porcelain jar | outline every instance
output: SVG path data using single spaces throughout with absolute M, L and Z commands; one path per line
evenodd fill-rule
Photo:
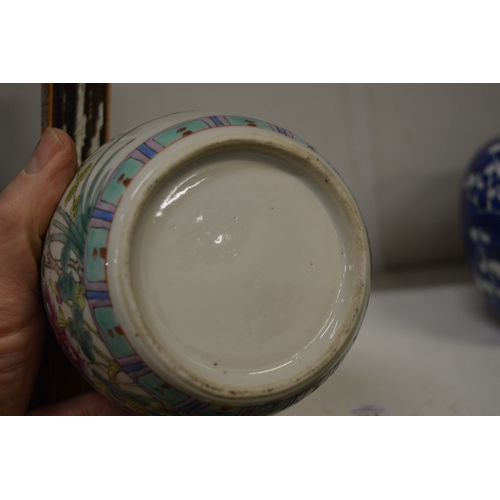
M 462 236 L 466 255 L 473 273 L 475 283 L 496 313 L 500 316 L 500 138 L 496 138 L 484 146 L 475 156 L 468 167 L 463 178 L 461 188 L 461 224 Z
M 59 342 L 74 365 L 93 386 L 123 407 L 145 414 L 204 415 L 265 415 L 282 411 L 316 389 L 337 369 L 356 337 L 366 309 L 370 286 L 370 263 L 368 237 L 356 203 L 339 175 L 313 147 L 286 129 L 261 120 L 233 114 L 189 112 L 162 117 L 136 127 L 106 143 L 80 166 L 53 217 L 43 246 L 42 283 L 47 314 Z

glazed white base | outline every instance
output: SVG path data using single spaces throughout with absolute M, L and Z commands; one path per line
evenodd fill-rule
M 343 243 L 346 239 L 342 221 L 338 218 L 325 189 L 319 188 L 302 174 L 271 157 L 246 153 L 231 153 L 202 160 L 161 184 L 145 207 L 137 223 L 132 252 L 132 280 L 139 306 L 157 341 L 170 356 L 196 376 L 210 384 L 229 385 L 235 391 L 281 382 L 298 374 L 306 363 L 326 348 L 338 325 L 337 315 L 342 315 L 343 291 L 341 286 L 345 269 L 349 264 Z
M 134 177 L 119 204 L 109 236 L 107 273 L 111 300 L 118 320 L 137 354 L 160 379 L 194 397 L 220 405 L 253 406 L 295 397 L 327 376 L 347 352 L 360 326 L 368 298 L 370 275 L 368 243 L 362 220 L 350 194 L 334 171 L 308 147 L 274 131 L 235 126 L 196 133 L 168 147 L 168 154 L 159 153 Z

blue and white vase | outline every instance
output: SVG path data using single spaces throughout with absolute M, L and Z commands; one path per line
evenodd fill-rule
M 475 283 L 500 317 L 500 137 L 490 142 L 477 153 L 470 164 L 462 180 L 461 193 L 461 209 L 462 231 L 466 255 L 472 269 Z

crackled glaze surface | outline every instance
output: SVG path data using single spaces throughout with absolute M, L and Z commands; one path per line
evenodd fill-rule
M 349 272 L 359 281 L 348 257 L 353 243 L 335 222 L 335 211 L 328 207 L 328 197 L 314 189 L 314 183 L 294 174 L 276 159 L 245 152 L 236 158 L 233 153 L 209 158 L 168 180 L 145 207 L 134 232 L 131 273 L 140 308 L 162 348 L 205 383 L 221 383 L 228 372 L 236 376 L 236 387 L 242 390 L 249 373 L 271 371 L 290 360 L 300 364 L 300 353 L 318 338 L 334 334 L 335 321 L 329 321 L 334 301 L 349 302 L 354 289 L 347 288 L 347 296 L 342 295 L 342 277 Z M 367 246 L 356 249 L 365 256 L 364 289 L 357 292 L 360 309 L 346 341 L 331 363 L 312 382 L 287 396 L 250 404 L 213 402 L 209 395 L 195 396 L 176 380 L 175 372 L 163 376 L 137 352 L 136 331 L 127 331 L 124 314 L 111 292 L 110 267 L 119 265 L 109 257 L 110 241 L 115 215 L 127 205 L 121 201 L 147 169 L 181 141 L 218 129 L 233 127 L 257 128 L 312 148 L 288 131 L 263 121 L 238 116 L 212 115 L 199 118 L 192 113 L 155 120 L 121 135 L 99 150 L 82 165 L 64 196 L 50 226 L 44 245 L 42 275 L 46 308 L 55 333 L 71 361 L 95 387 L 125 407 L 148 414 L 268 414 L 282 410 L 315 389 L 335 370 L 355 338 L 366 304 L 368 292 Z M 184 189 L 191 188 L 190 196 L 175 196 Z M 254 262 L 260 271 L 256 273 L 247 263 Z M 166 204 L 169 194 L 176 200 Z M 218 198 L 226 191 L 224 203 Z M 236 299 L 243 294 L 245 301 Z

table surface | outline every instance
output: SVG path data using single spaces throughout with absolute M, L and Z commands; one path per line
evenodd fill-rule
M 365 319 L 357 339 L 346 358 L 333 376 L 312 394 L 279 415 L 500 415 L 500 320 L 491 311 L 475 287 L 467 270 L 461 267 L 385 275 L 374 278 L 373 288 Z

